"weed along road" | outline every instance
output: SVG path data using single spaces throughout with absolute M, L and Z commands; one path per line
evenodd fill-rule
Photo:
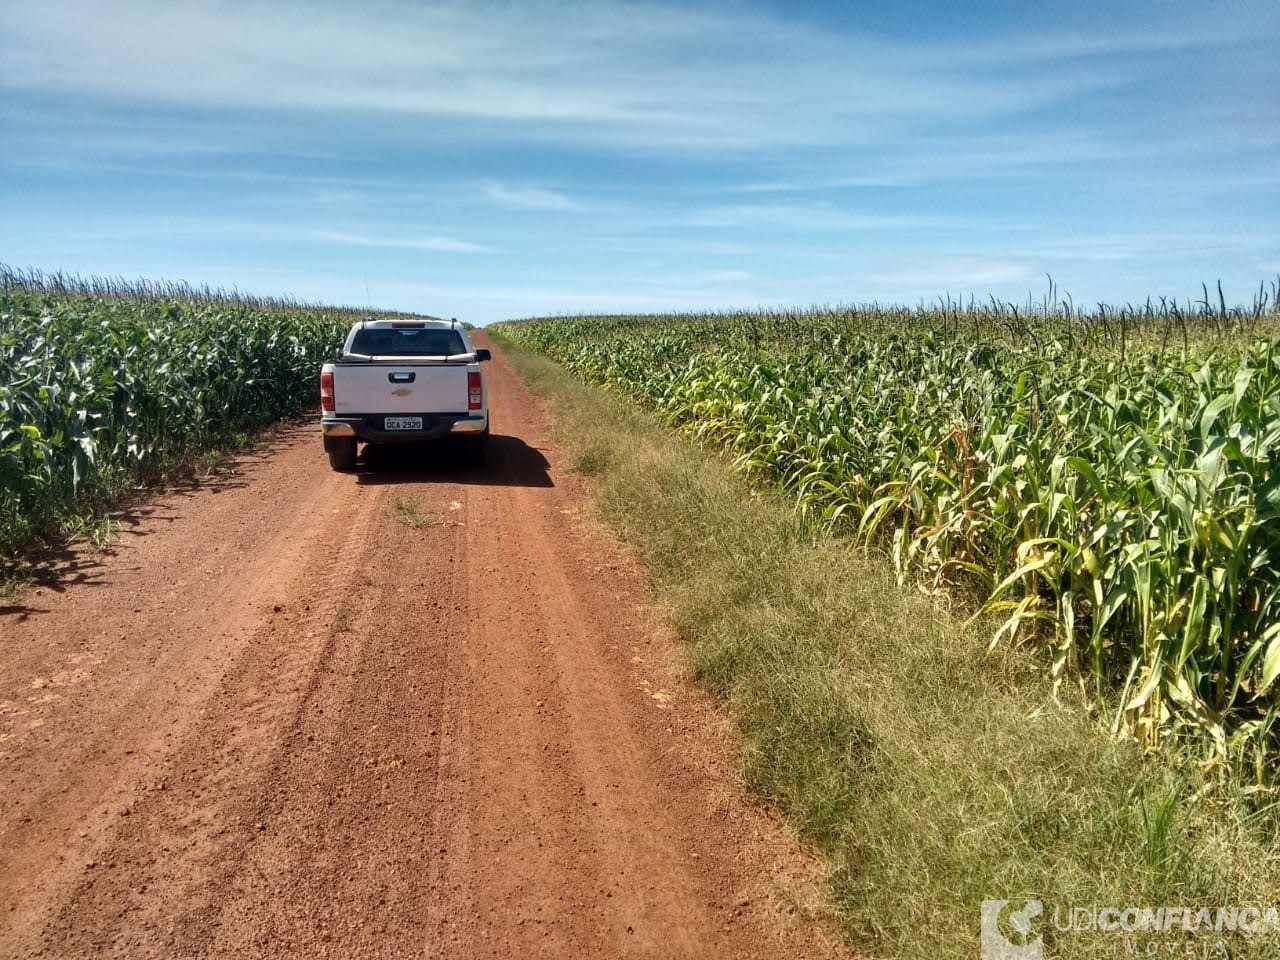
M 348 474 L 331 472 L 314 425 L 289 427 L 222 478 L 150 499 L 122 520 L 119 542 L 109 554 L 73 557 L 59 581 L 27 592 L 0 610 L 0 956 L 592 957 L 816 957 L 834 954 L 811 911 L 814 870 L 773 821 L 741 796 L 723 720 L 672 673 L 673 647 L 646 610 L 641 575 L 624 551 L 584 520 L 584 488 L 559 459 L 534 401 L 498 355 L 489 367 L 494 436 L 489 467 L 451 465 L 442 451 L 384 451 Z

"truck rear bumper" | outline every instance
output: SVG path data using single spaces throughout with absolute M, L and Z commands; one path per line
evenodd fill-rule
M 487 415 L 449 414 L 422 414 L 423 430 L 383 430 L 384 415 L 326 417 L 320 422 L 324 439 L 355 438 L 368 442 L 389 443 L 421 442 L 451 435 L 483 434 L 488 428 Z

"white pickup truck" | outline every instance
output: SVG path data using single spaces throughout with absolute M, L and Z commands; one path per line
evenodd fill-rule
M 472 465 L 484 465 L 489 437 L 488 396 L 480 364 L 490 359 L 490 351 L 473 347 L 465 329 L 455 321 L 412 319 L 380 320 L 365 319 L 352 326 L 338 359 L 323 365 L 320 380 L 323 443 L 333 469 L 343 471 L 355 468 L 358 443 L 406 443 L 458 437 Z

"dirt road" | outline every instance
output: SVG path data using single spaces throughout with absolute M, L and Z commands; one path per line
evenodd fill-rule
M 490 368 L 495 437 L 491 466 L 471 471 L 432 454 L 380 456 L 351 476 L 329 471 L 314 426 L 288 428 L 228 477 L 153 500 L 125 519 L 120 545 L 107 557 L 78 557 L 61 581 L 0 609 L 0 956 L 592 957 L 812 957 L 833 955 L 817 924 L 802 919 L 812 871 L 778 827 L 744 800 L 734 782 L 722 723 L 704 701 L 672 676 L 671 646 L 647 615 L 639 572 L 622 549 L 580 519 L 584 492 L 558 459 L 535 403 L 499 356 Z

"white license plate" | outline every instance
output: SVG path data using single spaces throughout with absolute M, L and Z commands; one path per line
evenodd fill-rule
M 401 417 L 386 417 L 384 420 L 384 429 L 389 431 L 394 430 L 421 430 L 423 427 L 423 417 Z

